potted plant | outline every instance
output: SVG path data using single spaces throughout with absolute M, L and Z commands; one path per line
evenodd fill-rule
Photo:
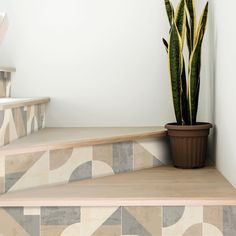
M 208 1 L 206 4 L 199 22 L 198 26 L 196 26 L 196 11 L 194 3 L 194 0 L 180 0 L 180 1 L 175 11 L 170 0 L 165 0 L 165 5 L 168 18 L 170 24 L 169 41 L 168 43 L 164 38 L 163 41 L 164 45 L 168 54 L 168 61 L 172 92 L 173 102 L 176 119 L 176 123 L 170 123 L 165 126 L 168 131 L 173 159 L 175 166 L 181 168 L 199 168 L 204 166 L 206 159 L 209 130 L 213 126 L 209 123 L 197 122 L 197 116 L 199 95 L 200 83 L 201 55 L 202 44 L 206 28 L 208 13 Z M 185 62 L 183 52 L 185 38 L 185 34 L 189 54 L 188 55 L 188 74 L 186 74 Z

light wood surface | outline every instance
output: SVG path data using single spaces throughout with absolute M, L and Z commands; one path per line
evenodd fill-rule
M 165 128 L 161 127 L 115 127 L 97 128 L 46 128 L 39 131 L 23 138 L 14 141 L 10 144 L 0 149 L 0 155 L 18 154 L 28 152 L 33 152 L 45 150 L 52 150 L 59 149 L 92 145 L 104 144 L 111 143 L 134 140 L 146 138 L 153 138 L 166 136 L 166 132 Z
M 0 67 L 0 72 L 16 72 L 16 69 L 12 67 Z
M 185 170 L 177 169 L 173 167 L 165 166 L 167 167 L 159 167 L 130 173 L 120 174 L 112 176 L 95 179 L 74 182 L 67 184 L 21 191 L 8 193 L 0 197 L 0 206 L 137 206 L 182 205 L 236 205 L 236 191 L 217 170 L 212 167 L 207 167 L 203 169 Z
M 24 106 L 28 106 L 38 104 L 48 103 L 50 100 L 50 98 L 48 97 L 43 97 L 41 98 L 0 98 L 0 110 L 15 108 Z

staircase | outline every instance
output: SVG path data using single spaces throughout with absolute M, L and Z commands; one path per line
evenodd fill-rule
M 236 191 L 215 168 L 210 166 L 197 170 L 185 170 L 173 168 L 171 164 L 166 131 L 163 127 L 70 128 L 55 128 L 45 127 L 45 118 L 46 106 L 50 98 L 10 98 L 11 73 L 16 70 L 9 68 L 0 68 L 0 143 L 0 235 L 9 236 L 143 236 L 236 236 Z

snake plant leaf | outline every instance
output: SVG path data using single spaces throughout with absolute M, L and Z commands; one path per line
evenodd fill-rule
M 199 93 L 200 85 L 200 79 L 201 59 L 201 54 L 202 44 L 205 32 L 207 22 L 208 14 L 208 3 L 207 3 L 204 10 L 200 20 L 198 31 L 195 41 L 196 42 L 192 53 L 190 58 L 189 65 L 189 79 L 188 77 L 189 83 L 188 95 L 189 97 L 189 110 L 190 124 L 195 126 L 196 122 L 198 106 Z
M 192 51 L 194 47 L 194 42 L 196 27 L 196 11 L 195 4 L 194 0 L 185 0 L 189 15 L 190 31 L 191 52 L 192 52 Z
M 187 89 L 186 75 L 185 66 L 185 62 L 183 57 L 183 65 L 181 79 L 181 102 L 182 108 L 181 106 L 182 116 L 183 120 L 185 125 L 188 125 L 190 121 L 189 120 L 189 110 L 188 106 Z
M 165 0 L 165 5 L 168 18 L 170 25 L 171 26 L 172 26 L 174 18 L 174 9 L 172 4 L 170 0 Z
M 182 40 L 182 43 L 184 43 L 185 32 L 186 24 L 186 17 L 185 4 L 185 0 L 180 0 L 179 4 L 178 4 L 175 17 L 175 21 L 180 35 Z
M 191 33 L 189 24 L 187 16 L 186 17 L 186 33 L 187 43 L 189 54 L 189 58 L 190 58 L 192 50 L 191 35 Z
M 182 125 L 181 106 L 181 84 L 182 64 L 183 57 L 182 54 L 182 41 L 175 22 L 174 21 L 171 29 L 169 45 L 168 49 L 168 53 L 169 71 L 171 80 L 172 94 L 175 113 L 176 118 L 177 122 L 178 125 Z
M 163 37 L 162 39 L 163 43 L 168 54 L 168 43 Z

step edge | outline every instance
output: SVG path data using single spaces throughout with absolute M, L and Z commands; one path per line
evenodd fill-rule
M 50 102 L 50 97 L 41 97 L 37 98 L 21 98 L 26 100 L 18 101 L 15 102 L 10 104 L 6 102 L 7 103 L 4 103 L 0 104 L 0 110 L 3 110 L 16 108 L 20 107 L 29 106 L 40 104 L 45 104 Z
M 12 67 L 10 67 L 0 66 L 0 72 L 8 72 L 13 73 L 11 72 L 16 72 L 16 68 Z
M 140 198 L 133 198 L 125 199 L 115 198 L 111 199 L 107 198 L 93 199 L 88 199 L 90 198 L 83 199 L 67 198 L 59 200 L 51 199 L 32 199 L 27 199 L 21 200 L 17 199 L 5 200 L 0 200 L 0 207 L 39 207 L 70 206 L 95 206 L 99 207 L 120 206 L 176 206 L 180 205 L 199 206 L 215 206 L 219 205 L 230 206 L 236 205 L 236 199 L 216 198 L 203 199 L 199 198 Z
M 115 143 L 130 141 L 132 141 L 149 138 L 157 138 L 166 137 L 167 133 L 166 129 L 163 128 L 163 130 L 153 131 L 144 132 L 135 134 L 126 135 L 112 136 L 104 138 L 98 138 L 83 140 L 63 141 L 48 144 L 38 145 L 30 145 L 25 147 L 19 148 L 8 149 L 4 150 L 0 150 L 0 155 L 4 156 L 5 155 L 11 155 L 27 153 L 32 152 L 37 152 L 49 150 L 55 150 L 71 148 L 75 148 L 89 146 L 108 144 Z

